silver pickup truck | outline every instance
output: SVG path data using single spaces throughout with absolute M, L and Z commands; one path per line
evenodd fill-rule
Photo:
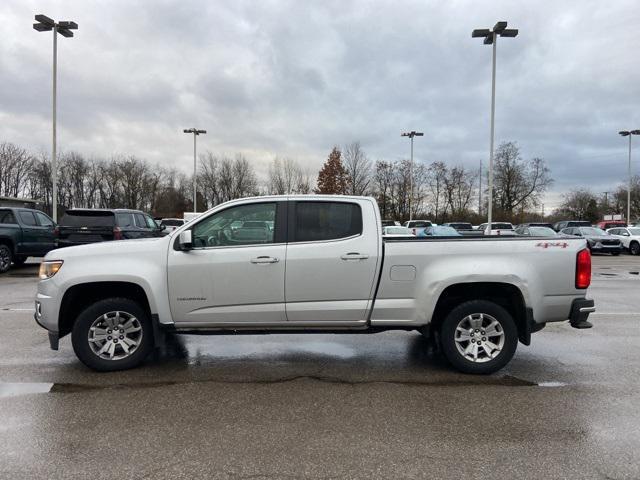
M 246 198 L 219 205 L 165 237 L 103 243 L 53 250 L 42 262 L 35 306 L 35 320 L 49 332 L 51 348 L 57 349 L 60 338 L 70 333 L 74 352 L 84 364 L 100 372 L 137 367 L 155 347 L 162 344 L 165 333 L 237 333 L 294 332 L 369 333 L 387 330 L 415 330 L 432 339 L 453 366 L 466 373 L 492 373 L 506 365 L 515 353 L 518 341 L 529 346 L 531 334 L 543 328 L 547 322 L 569 321 L 576 328 L 590 328 L 587 316 L 595 310 L 593 301 L 585 298 L 591 275 L 591 258 L 584 239 L 515 237 L 382 238 L 380 214 L 374 198 L 312 195 Z

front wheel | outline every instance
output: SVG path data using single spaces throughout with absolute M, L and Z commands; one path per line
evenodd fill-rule
M 640 253 L 640 243 L 634 241 L 634 242 L 631 243 L 629 247 L 629 250 L 632 255 L 639 255 Z
M 144 361 L 153 348 L 153 333 L 151 321 L 139 304 L 132 300 L 124 298 L 110 298 L 97 301 L 84 310 L 77 318 L 72 331 L 72 344 L 77 357 L 88 367 L 98 371 L 110 371 L 123 370 L 135 367 Z
M 471 300 L 463 303 L 454 308 L 447 316 L 441 325 L 440 334 L 440 339 L 442 350 L 446 358 L 455 368 L 464 373 L 477 374 L 488 374 L 496 372 L 505 366 L 511 359 L 515 353 L 517 347 L 518 337 L 517 327 L 512 317 L 504 308 L 490 301 L 478 300 Z

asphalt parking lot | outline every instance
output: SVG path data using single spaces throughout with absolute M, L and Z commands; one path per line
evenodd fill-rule
M 0 277 L 0 478 L 219 478 L 223 479 L 336 478 L 585 478 L 640 479 L 640 356 L 640 257 L 616 257 L 595 256 L 590 297 L 595 299 L 598 312 L 591 317 L 596 328 L 578 331 L 565 324 L 552 325 L 534 335 L 531 347 L 520 346 L 509 367 L 491 377 L 466 376 L 452 371 L 437 354 L 427 351 L 425 341 L 416 332 L 397 332 L 368 335 L 181 336 L 139 369 L 101 375 L 88 370 L 75 359 L 68 337 L 62 340 L 59 352 L 50 351 L 45 332 L 32 320 L 36 265 L 28 265 Z

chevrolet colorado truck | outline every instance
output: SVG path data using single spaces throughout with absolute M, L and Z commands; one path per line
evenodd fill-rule
M 304 195 L 245 198 L 221 204 L 164 237 L 70 247 L 49 252 L 42 263 L 35 305 L 35 320 L 48 331 L 51 348 L 57 349 L 60 338 L 70 333 L 75 354 L 86 366 L 99 371 L 121 370 L 139 365 L 155 347 L 161 345 L 166 332 L 210 334 L 267 333 L 372 333 L 388 330 L 416 330 L 432 339 L 453 366 L 465 373 L 492 373 L 505 366 L 514 355 L 518 342 L 529 345 L 531 334 L 543 328 L 547 322 L 567 321 L 576 328 L 589 328 L 588 315 L 595 310 L 593 300 L 585 298 L 591 275 L 591 258 L 583 238 L 483 237 L 381 238 L 381 216 L 373 197 Z

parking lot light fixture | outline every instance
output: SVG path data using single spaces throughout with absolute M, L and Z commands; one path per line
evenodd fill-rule
M 413 145 L 414 137 L 418 136 L 422 136 L 425 134 L 422 132 L 410 131 L 412 132 L 405 132 L 400 135 L 403 137 L 409 137 L 411 141 L 410 164 L 410 181 L 409 204 L 409 220 L 412 221 L 412 209 L 413 201 L 412 203 L 413 195 L 413 149 L 414 149 Z
M 492 221 L 493 171 L 494 141 L 495 98 L 496 74 L 496 49 L 498 36 L 512 38 L 518 36 L 518 29 L 507 29 L 507 21 L 500 21 L 495 24 L 493 30 L 487 29 L 476 29 L 472 31 L 472 38 L 484 38 L 484 45 L 492 45 L 492 84 L 491 107 L 490 134 L 490 151 L 488 181 L 488 206 L 487 213 L 488 217 L 487 224 L 487 233 L 490 233 Z
M 631 220 L 631 191 L 632 185 L 631 162 L 631 140 L 633 135 L 640 135 L 640 130 L 626 130 L 618 132 L 621 136 L 629 138 L 628 145 L 628 179 L 627 202 L 627 216 L 626 220 L 628 225 L 630 224 Z
M 78 24 L 72 21 L 61 21 L 57 23 L 52 19 L 42 14 L 39 14 L 34 16 L 37 23 L 33 23 L 33 28 L 39 32 L 53 31 L 53 76 L 52 89 L 53 93 L 52 98 L 52 162 L 51 166 L 52 172 L 52 215 L 54 222 L 57 222 L 57 139 L 56 130 L 57 86 L 57 35 L 58 33 L 65 37 L 70 38 L 74 36 L 72 30 L 78 30 Z
M 193 211 L 195 214 L 197 210 L 196 207 L 196 190 L 197 186 L 196 185 L 197 172 L 196 151 L 196 137 L 201 134 L 207 134 L 206 130 L 202 130 L 194 128 L 184 129 L 183 132 L 186 133 L 192 133 L 194 137 L 193 136 L 194 141 L 193 148 L 194 169 L 193 178 Z

